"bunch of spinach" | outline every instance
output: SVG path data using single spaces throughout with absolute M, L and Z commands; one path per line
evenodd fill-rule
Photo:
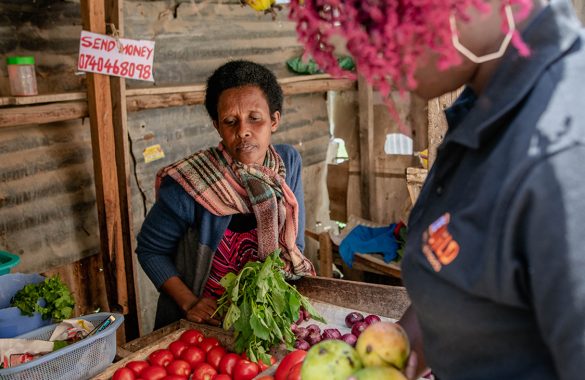
M 310 313 L 311 317 L 318 321 L 325 322 L 306 298 L 297 291 L 295 287 L 285 281 L 282 271 L 284 264 L 279 256 L 281 250 L 276 250 L 262 262 L 248 262 L 238 274 L 229 273 L 222 278 L 220 283 L 226 290 L 218 300 L 218 313 L 224 316 L 223 326 L 226 331 L 233 326 L 235 334 L 235 352 L 240 353 L 245 351 L 252 361 L 262 360 L 266 364 L 270 363 L 269 351 L 273 346 L 284 343 L 288 350 L 293 350 L 295 336 L 290 327 L 298 319 L 301 306 Z
M 15 294 L 11 301 L 11 306 L 18 307 L 23 315 L 32 316 L 34 312 L 39 312 L 44 320 L 50 318 L 56 322 L 69 318 L 72 315 L 75 302 L 73 296 L 67 286 L 63 283 L 57 274 L 37 284 L 28 284 L 22 289 Z M 44 307 L 42 302 L 38 302 L 43 298 L 44 302 Z

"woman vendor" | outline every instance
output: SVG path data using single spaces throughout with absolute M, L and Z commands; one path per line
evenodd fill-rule
M 465 87 L 462 94 L 446 112 L 448 130 L 409 219 L 409 229 L 402 267 L 403 281 L 413 304 L 400 321 L 407 331 L 413 347 L 408 374 L 414 379 L 416 357 L 420 368 L 429 365 L 440 380 L 511 380 L 580 379 L 584 377 L 585 347 L 585 179 L 582 165 L 585 160 L 585 109 L 582 96 L 585 79 L 585 33 L 569 0 L 421 0 L 413 1 L 375 0 L 332 2 L 325 0 L 292 0 L 291 5 L 302 38 L 321 67 L 334 62 L 328 42 L 334 32 L 343 32 L 360 73 L 387 95 L 392 86 L 428 99 Z
M 314 269 L 310 261 L 303 256 L 304 240 L 304 214 L 301 156 L 291 145 L 271 145 L 271 136 L 279 127 L 282 111 L 283 93 L 273 73 L 263 66 L 249 61 L 239 60 L 229 62 L 218 68 L 208 79 L 204 105 L 221 139 L 218 146 L 203 150 L 162 169 L 157 175 L 157 199 L 145 220 L 137 239 L 137 255 L 142 268 L 160 292 L 155 322 L 155 330 L 181 318 L 217 325 L 221 322 L 212 316 L 216 309 L 216 300 L 223 291 L 219 281 L 227 272 L 238 272 L 249 260 L 262 260 L 279 247 L 285 264 L 284 273 L 291 278 L 314 274 Z

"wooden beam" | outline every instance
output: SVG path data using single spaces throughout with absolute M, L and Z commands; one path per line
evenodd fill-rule
M 374 138 L 374 110 L 373 89 L 361 75 L 358 80 L 359 129 L 360 153 L 361 188 L 362 200 L 362 218 L 371 219 L 371 216 L 376 214 L 370 208 L 375 206 L 375 178 L 374 173 L 375 165 Z
M 124 241 L 120 207 L 120 197 L 118 183 L 118 169 L 116 163 L 116 151 L 115 136 L 113 124 L 113 111 L 111 95 L 110 77 L 99 74 L 87 73 L 88 99 L 94 170 L 94 177 L 96 189 L 96 199 L 100 237 L 100 252 L 104 266 L 104 274 L 109 306 L 110 310 L 128 314 L 127 280 L 124 270 L 117 270 L 123 263 L 123 255 Z M 84 29 L 92 32 L 105 34 L 105 9 L 103 0 L 81 0 L 81 7 L 82 20 Z M 119 329 L 117 337 L 124 339 L 124 329 Z
M 62 121 L 72 120 L 82 118 L 88 116 L 88 108 L 86 100 L 85 101 L 71 102 L 51 104 L 0 109 L 0 128 L 34 124 L 43 124 Z
M 137 279 L 134 250 L 135 246 L 134 233 L 132 223 L 132 216 L 129 159 L 126 94 L 125 79 L 113 75 L 110 79 L 116 168 L 117 172 L 117 185 L 118 189 L 122 247 L 116 253 L 116 277 L 118 281 L 118 288 L 125 286 L 124 291 L 119 294 L 120 301 L 126 295 L 126 304 L 121 305 L 126 312 L 124 324 L 127 341 L 140 337 L 140 320 L 138 316 L 139 305 L 136 285 Z M 123 0 L 105 0 L 106 18 L 106 23 L 114 25 L 121 38 L 124 34 Z M 126 279 L 124 284 L 119 283 L 120 279 Z
M 356 89 L 356 82 L 348 79 L 340 79 L 324 78 L 317 75 L 311 76 L 290 77 L 279 79 L 285 95 L 332 91 L 343 91 Z M 127 89 L 126 96 L 130 98 L 145 97 L 155 95 L 170 95 L 185 94 L 187 101 L 191 98 L 198 99 L 195 104 L 202 104 L 205 92 L 205 85 L 183 85 L 181 86 L 155 87 L 149 88 Z M 48 94 L 28 97 L 0 97 L 0 108 L 5 108 L 13 106 L 36 105 L 41 104 L 67 102 L 77 100 L 86 100 L 87 96 L 86 92 L 73 92 L 69 93 Z
M 71 101 L 78 100 L 86 100 L 87 96 L 86 92 L 70 92 L 72 93 L 49 94 L 38 95 L 34 96 L 6 97 L 0 97 L 0 107 L 4 106 L 27 105 L 36 104 L 51 103 Z

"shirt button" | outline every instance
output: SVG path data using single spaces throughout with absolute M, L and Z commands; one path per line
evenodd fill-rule
M 436 194 L 440 196 L 441 194 L 442 196 L 443 191 L 443 187 L 442 185 L 438 185 L 435 190 Z

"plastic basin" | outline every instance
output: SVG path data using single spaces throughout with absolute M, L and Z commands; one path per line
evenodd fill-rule
M 4 275 L 10 272 L 11 268 L 15 266 L 20 262 L 20 258 L 17 256 L 8 252 L 0 250 L 0 275 Z
M 14 274 L 7 274 L 0 277 L 0 338 L 11 338 L 50 324 L 51 324 L 51 319 L 42 320 L 40 314 L 36 313 L 32 316 L 28 316 L 22 315 L 19 309 L 15 307 L 10 307 L 10 300 L 16 293 L 26 285 L 32 283 L 38 283 L 44 281 L 45 277 L 38 274 L 28 274 L 16 273 Z

